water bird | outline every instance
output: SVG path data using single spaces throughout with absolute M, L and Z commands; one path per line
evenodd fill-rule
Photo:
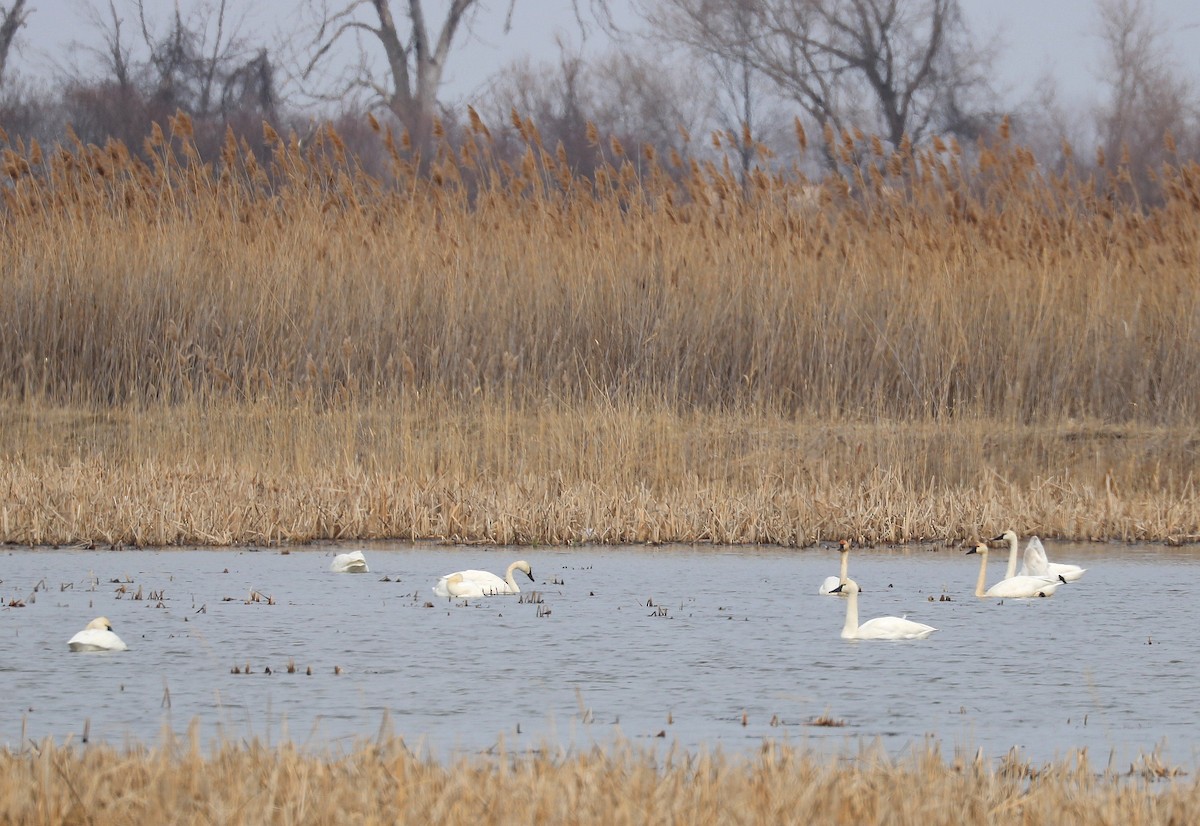
M 126 651 L 129 647 L 113 632 L 111 624 L 106 617 L 98 617 L 90 622 L 84 629 L 73 635 L 67 643 L 71 652 Z
M 331 572 L 344 573 L 368 573 L 369 569 L 363 553 L 360 550 L 347 553 L 339 554 L 335 556 L 330 566 Z
M 838 587 L 848 581 L 848 554 L 850 547 L 850 541 L 843 539 L 839 541 L 840 549 L 840 576 L 827 576 L 819 588 L 820 595 L 848 596 L 847 592 Z
M 858 596 L 860 589 L 855 581 L 849 579 L 837 587 L 848 596 L 845 624 L 840 635 L 845 639 L 874 640 L 904 640 L 919 639 L 927 637 L 938 629 L 928 625 L 893 616 L 874 618 L 860 625 L 858 619 Z
M 1068 582 L 1079 580 L 1087 570 L 1077 565 L 1049 562 L 1042 542 L 1036 535 L 1031 537 L 1024 552 L 1022 566 L 1019 572 L 1015 569 L 1018 544 L 1018 537 L 1014 531 L 1008 530 L 1002 534 L 993 538 L 992 542 L 1003 541 L 1008 543 L 1010 553 L 1006 578 L 1010 578 L 1016 575 L 1061 577 Z
M 1052 596 L 1064 580 L 1060 578 L 1033 576 L 1021 576 L 1007 577 L 989 588 L 986 587 L 986 569 L 988 549 L 985 543 L 980 542 L 973 548 L 967 551 L 967 554 L 979 554 L 981 559 L 979 575 L 976 586 L 975 595 L 980 598 L 1027 598 Z
M 520 590 L 513 576 L 515 570 L 521 570 L 530 580 L 535 581 L 528 562 L 521 560 L 509 565 L 503 579 L 493 573 L 479 570 L 465 570 L 442 576 L 433 589 L 436 596 L 447 598 L 459 598 L 468 599 L 494 595 L 519 594 Z

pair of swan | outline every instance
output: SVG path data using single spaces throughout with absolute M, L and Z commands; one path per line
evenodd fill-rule
M 339 554 L 335 556 L 330 566 L 330 570 L 337 573 L 369 573 L 369 568 L 362 552 L 360 550 L 347 553 Z
M 840 636 L 845 639 L 868 640 L 907 640 L 926 638 L 938 629 L 931 626 L 899 617 L 888 616 L 871 619 L 860 625 L 858 619 L 858 596 L 860 589 L 855 581 L 846 578 L 834 591 L 847 597 L 847 605 L 846 620 Z
M 848 596 L 848 592 L 838 587 L 848 582 L 848 554 L 850 547 L 850 541 L 843 539 L 839 541 L 840 547 L 840 576 L 828 576 L 820 585 L 818 593 L 822 595 Z
M 1023 563 L 1019 575 L 1059 577 L 1068 582 L 1078 580 L 1087 570 L 1077 565 L 1049 562 L 1043 545 L 1037 536 L 1031 536 L 1023 555 Z M 1016 565 L 1018 545 L 1018 537 L 1011 529 L 993 538 L 992 542 L 1003 541 L 1008 543 L 1010 554 L 1005 578 L 1011 578 L 1017 575 Z
M 479 570 L 465 570 L 442 576 L 432 590 L 438 597 L 469 599 L 495 595 L 518 594 L 520 590 L 513 576 L 515 570 L 520 570 L 532 581 L 534 580 L 529 563 L 522 560 L 509 565 L 503 579 L 493 573 Z
M 966 554 L 980 554 L 980 571 L 976 586 L 975 595 L 980 598 L 1013 598 L 1017 599 L 1052 596 L 1060 585 L 1067 581 L 1061 577 L 1021 575 L 1007 577 L 990 588 L 986 588 L 986 575 L 988 548 L 985 543 L 980 542 Z M 1015 560 L 1011 566 L 1015 568 Z
M 100 617 L 93 620 L 83 629 L 70 638 L 68 642 L 69 650 L 73 652 L 125 651 L 129 648 L 112 630 L 111 624 L 107 618 Z

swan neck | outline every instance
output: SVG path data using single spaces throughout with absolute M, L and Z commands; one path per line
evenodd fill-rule
M 1009 548 L 1009 555 L 1005 578 L 1012 578 L 1016 575 L 1016 571 L 1018 551 L 1018 539 L 1014 536 L 1008 540 Z
M 514 571 L 518 564 L 515 562 L 508 566 L 505 576 L 505 581 L 512 592 L 517 592 L 519 589 L 514 578 Z
M 848 550 L 843 550 L 841 554 L 840 581 L 840 585 L 845 585 L 848 579 Z
M 858 618 L 858 592 L 852 590 L 847 597 L 847 603 L 846 620 L 841 635 L 842 638 L 852 638 L 856 637 L 859 625 Z
M 986 597 L 986 570 L 987 558 L 986 554 L 979 554 L 980 558 L 980 571 L 978 576 L 975 594 L 978 597 Z

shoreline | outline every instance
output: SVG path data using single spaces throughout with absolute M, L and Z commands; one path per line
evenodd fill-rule
M 303 546 L 315 542 L 417 541 L 457 545 L 531 546 L 704 544 L 724 546 L 757 545 L 805 548 L 847 537 L 862 545 L 963 544 L 1010 527 L 1048 539 L 1085 542 L 1102 541 L 1192 544 L 1200 533 L 1200 504 L 1195 497 L 1110 497 L 1088 485 L 997 489 L 914 489 L 887 472 L 861 481 L 808 486 L 713 487 L 664 492 L 607 490 L 588 484 L 548 484 L 427 482 L 388 474 L 327 473 L 280 478 L 245 468 L 208 472 L 154 465 L 124 472 L 87 465 L 36 469 L 10 464 L 0 471 L 0 485 L 12 492 L 0 506 L 0 544 L 12 546 L 155 547 Z

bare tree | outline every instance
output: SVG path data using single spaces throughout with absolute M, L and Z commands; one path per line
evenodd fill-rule
M 692 134 L 700 131 L 712 116 L 710 103 L 698 78 L 683 67 L 667 67 L 655 56 L 627 50 L 618 50 L 599 56 L 589 69 L 595 79 L 591 109 L 596 124 L 630 147 L 652 148 L 659 158 L 669 159 L 673 151 L 681 158 L 694 153 L 689 145 Z
M 352 0 L 330 9 L 327 0 L 321 0 L 321 8 L 315 9 L 318 20 L 310 58 L 301 73 L 305 81 L 323 68 L 333 50 L 350 45 L 343 41 L 353 40 L 360 59 L 349 75 L 337 82 L 333 97 L 341 96 L 350 88 L 369 89 L 403 124 L 417 147 L 426 147 L 429 141 L 438 93 L 451 47 L 470 13 L 478 6 L 480 0 L 451 0 L 439 28 L 434 32 L 428 23 L 421 0 L 404 0 L 404 11 L 398 23 L 389 0 Z M 364 38 L 382 48 L 386 62 L 386 77 L 381 79 L 372 70 Z
M 160 35 L 147 19 L 145 0 L 137 0 L 136 4 L 141 33 L 156 87 L 153 97 L 160 107 L 168 109 L 181 108 L 201 119 L 213 114 L 225 98 L 231 75 L 254 74 L 245 68 L 263 59 L 263 50 L 252 50 L 239 33 L 239 26 L 229 20 L 228 0 L 212 0 L 198 5 L 188 19 L 184 18 L 177 3 L 167 29 Z
M 896 145 L 907 135 L 916 140 L 932 129 L 952 127 L 964 121 L 975 96 L 986 88 L 984 66 L 988 52 L 974 45 L 957 0 L 738 0 L 732 3 L 719 0 L 658 0 L 657 9 L 678 23 L 675 36 L 691 46 L 706 49 L 734 62 L 742 60 L 769 77 L 782 93 L 806 111 L 818 124 L 838 131 L 854 127 L 881 134 Z
M 692 58 L 697 58 L 718 93 L 711 113 L 728 143 L 737 153 L 743 184 L 759 154 L 770 96 L 764 86 L 766 77 L 756 64 L 752 50 L 758 18 L 756 0 L 734 0 L 720 4 L 707 0 L 659 0 L 641 11 L 657 38 L 682 45 Z
M 1200 139 L 1194 90 L 1175 65 L 1165 37 L 1166 31 L 1156 19 L 1152 0 L 1098 0 L 1097 11 L 1104 55 L 1101 79 L 1109 89 L 1108 101 L 1097 111 L 1097 126 L 1103 150 L 1112 162 L 1122 161 L 1127 165 L 1132 184 L 1139 195 L 1145 196 L 1149 190 L 1151 169 L 1164 159 L 1164 144 L 1169 134 L 1174 141 L 1192 143 Z
M 328 98 L 341 100 L 351 90 L 366 91 L 400 120 L 416 147 L 427 151 L 440 88 L 451 50 L 469 28 L 474 14 L 482 7 L 481 0 L 452 0 L 444 5 L 444 13 L 435 25 L 427 18 L 423 0 L 307 0 L 315 20 L 314 35 L 300 75 L 304 82 L 322 77 Z M 323 77 L 330 70 L 337 49 L 353 48 L 359 60 L 337 78 Z M 609 25 L 607 0 L 589 0 L 593 15 L 604 25 Z M 376 71 L 369 52 L 381 48 L 386 66 L 382 75 Z M 516 0 L 508 0 L 503 31 L 508 32 Z M 581 0 L 571 0 L 580 27 L 584 26 Z
M 483 120 L 497 127 L 500 151 L 514 157 L 524 150 L 524 144 L 516 140 L 515 131 L 506 126 L 514 112 L 535 124 L 544 144 L 555 150 L 560 144 L 571 168 L 576 174 L 591 175 L 598 159 L 588 140 L 588 122 L 596 116 L 589 110 L 595 100 L 588 81 L 593 77 L 583 57 L 559 41 L 560 54 L 557 63 L 535 63 L 526 56 L 503 67 L 490 81 L 484 94 L 480 95 L 477 105 Z
M 72 54 L 90 57 L 89 65 L 64 67 L 63 101 L 70 123 L 84 141 L 100 143 L 111 137 L 138 148 L 152 121 L 162 123 L 179 109 L 193 117 L 195 143 L 206 157 L 221 145 L 227 125 L 256 145 L 264 118 L 275 120 L 277 113 L 273 62 L 267 49 L 257 47 L 240 34 L 241 21 L 231 18 L 229 0 L 202 0 L 185 13 L 177 3 L 163 18 L 154 16 L 157 6 L 144 0 L 97 0 L 86 7 L 86 19 L 93 34 L 89 42 L 77 44 Z
M 15 38 L 20 28 L 25 25 L 30 10 L 26 9 L 24 0 L 13 0 L 11 6 L 0 7 L 0 85 L 2 85 L 8 58 Z
M 535 63 L 524 57 L 501 69 L 478 99 L 478 108 L 484 120 L 492 126 L 501 152 L 524 151 L 505 125 L 513 111 L 533 122 L 544 144 L 554 151 L 560 146 L 574 174 L 590 176 L 606 154 L 612 152 L 613 137 L 634 163 L 640 164 L 648 154 L 663 159 L 688 155 L 688 136 L 699 127 L 708 114 L 706 99 L 693 76 L 664 66 L 660 61 L 634 52 L 614 50 L 589 59 L 560 43 L 559 61 Z

